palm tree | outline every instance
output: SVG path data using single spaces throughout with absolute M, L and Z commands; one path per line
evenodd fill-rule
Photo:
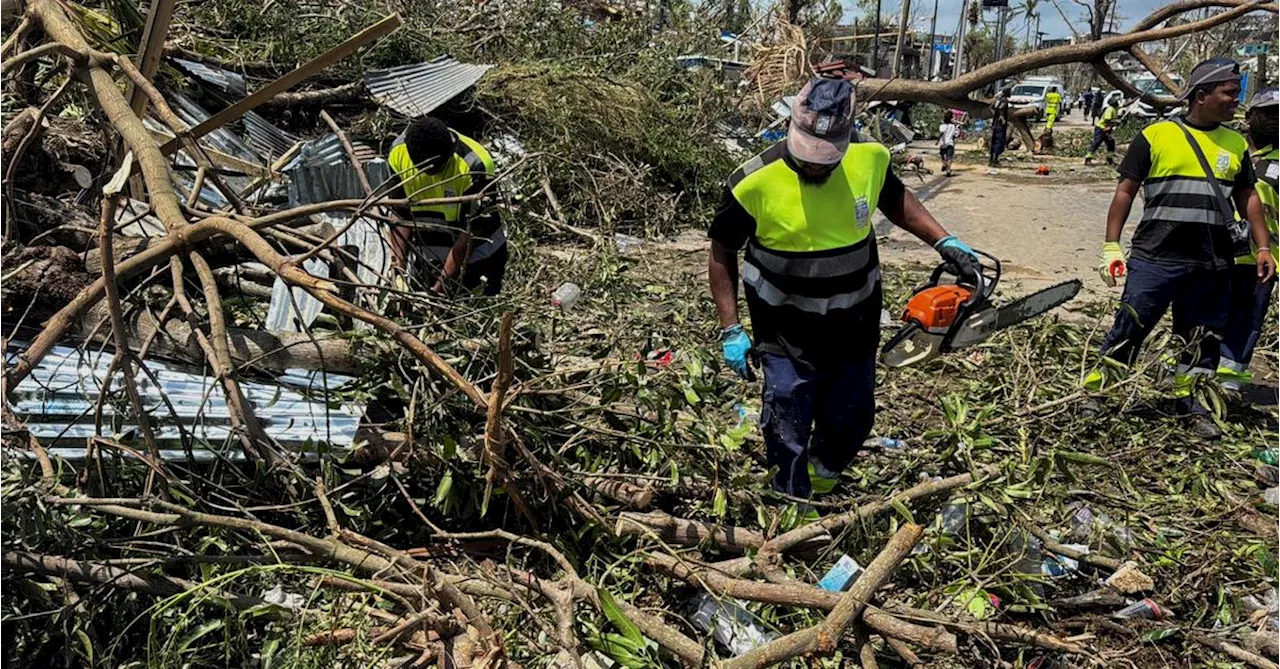
M 1025 40 L 1028 50 L 1032 49 L 1031 35 L 1032 27 L 1035 23 L 1039 15 L 1038 11 L 1040 0 L 1021 0 L 1021 4 L 1012 8 L 1010 18 L 1022 17 L 1024 22 L 1025 36 Z

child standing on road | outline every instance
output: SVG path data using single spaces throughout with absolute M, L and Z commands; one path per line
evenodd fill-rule
M 952 176 L 951 166 L 955 151 L 955 140 L 957 129 L 951 110 L 944 113 L 943 121 L 939 127 L 939 138 L 938 143 L 939 151 L 943 164 L 943 174 L 948 177 Z

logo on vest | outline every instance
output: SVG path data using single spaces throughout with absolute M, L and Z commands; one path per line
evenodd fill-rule
M 1219 151 L 1217 158 L 1215 173 L 1221 178 L 1225 178 L 1230 164 L 1231 155 L 1227 152 Z
M 855 211 L 856 221 L 859 227 L 864 226 L 869 224 L 870 215 L 869 204 L 865 196 L 855 196 Z

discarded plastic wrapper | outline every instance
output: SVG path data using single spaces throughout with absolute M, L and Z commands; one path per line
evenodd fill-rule
M 967 534 L 968 502 L 963 500 L 952 500 L 940 510 L 941 530 L 943 534 L 963 536 Z
M 1051 553 L 1047 555 L 1042 563 L 1042 573 L 1051 578 L 1060 578 L 1079 569 L 1079 563 L 1077 560 L 1057 554 Z M 1082 553 L 1089 553 L 1089 546 L 1081 544 L 1066 544 L 1065 547 L 1070 548 Z
M 1159 620 L 1164 618 L 1167 614 L 1157 603 L 1147 597 L 1131 604 L 1112 614 L 1115 618 L 1141 618 Z
M 580 299 L 582 295 L 582 290 L 577 284 L 570 282 L 565 282 L 556 289 L 552 296 L 551 302 L 553 306 L 558 308 L 563 312 L 571 311 Z
M 906 446 L 905 442 L 899 439 L 887 437 L 873 437 L 864 441 L 863 448 L 878 448 L 886 451 L 895 452 L 904 450 Z
M 1280 589 L 1274 586 L 1268 591 L 1260 598 L 1256 595 L 1248 595 L 1241 598 L 1241 604 L 1246 611 L 1255 612 L 1264 612 L 1269 625 L 1272 631 L 1280 629 Z
M 695 627 L 705 632 L 710 632 L 717 642 L 729 649 L 733 656 L 742 655 L 775 639 L 780 635 L 774 632 L 761 630 L 759 626 L 760 621 L 743 607 L 738 600 L 718 600 L 707 593 L 702 593 L 691 600 L 691 605 L 694 610 L 690 618 Z
M 848 589 L 865 569 L 854 559 L 846 554 L 837 561 L 818 583 L 819 587 L 830 592 L 841 592 Z
M 1280 505 L 1280 487 L 1271 487 L 1264 491 L 1263 498 L 1266 503 L 1273 506 Z

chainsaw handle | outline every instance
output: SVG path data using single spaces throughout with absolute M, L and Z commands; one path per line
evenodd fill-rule
M 1002 275 L 1002 265 L 1000 260 L 991 254 L 975 249 L 974 252 L 979 256 L 980 278 L 980 285 L 971 287 L 976 289 L 970 299 L 964 303 L 966 307 L 971 306 L 977 302 L 989 300 L 994 293 L 996 287 Z M 944 262 L 934 268 L 931 274 L 929 282 L 926 287 L 937 286 L 943 275 L 949 273 L 947 269 L 948 263 Z M 991 262 L 993 266 L 986 265 L 981 262 L 981 258 L 985 258 Z

